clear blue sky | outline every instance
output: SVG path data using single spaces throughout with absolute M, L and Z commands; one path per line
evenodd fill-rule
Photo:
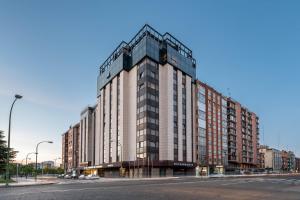
M 25 97 L 16 104 L 13 117 L 12 146 L 20 151 L 18 159 L 23 159 L 26 153 L 33 151 L 36 143 L 44 139 L 54 139 L 54 145 L 44 144 L 40 147 L 40 160 L 50 160 L 61 156 L 61 135 L 70 125 L 79 121 L 81 111 L 85 106 L 96 102 L 96 80 L 99 66 L 122 40 L 128 41 L 147 22 L 162 33 L 168 31 L 192 49 L 198 65 L 197 76 L 226 95 L 229 87 L 232 96 L 260 116 L 261 122 L 261 142 L 271 146 L 295 150 L 300 157 L 299 105 L 300 95 L 300 1 L 252 0 L 220 1 L 120 1 L 27 1 L 1 0 L 0 5 L 0 128 L 7 133 L 9 108 L 15 93 L 21 93 Z

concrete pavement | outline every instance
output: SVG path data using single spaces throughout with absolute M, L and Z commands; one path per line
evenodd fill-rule
M 28 186 L 39 185 L 43 185 L 54 184 L 60 182 L 56 179 L 58 178 L 40 178 L 35 181 L 35 179 L 31 177 L 26 179 L 25 177 L 19 177 L 18 179 L 14 178 L 13 179 L 15 182 L 9 184 L 10 187 L 21 187 Z M 0 186 L 1 187 L 6 187 L 5 183 L 1 183 Z
M 68 184 L 58 184 L 41 186 L 12 188 L 0 188 L 0 199 L 10 200 L 17 199 L 31 200 L 42 199 L 67 199 L 65 200 L 88 199 L 141 199 L 145 200 L 160 199 L 183 199 L 187 200 L 192 199 L 215 199 L 238 200 L 268 199 L 273 200 L 291 199 L 296 200 L 300 200 L 300 176 L 282 176 L 280 177 L 253 177 L 202 179 L 190 177 L 184 177 L 171 179 L 141 180 L 122 181 L 84 182 L 71 182 Z

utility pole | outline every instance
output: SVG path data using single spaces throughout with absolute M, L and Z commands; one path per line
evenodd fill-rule
M 149 162 L 149 155 L 148 157 L 148 179 L 150 177 L 150 173 Z

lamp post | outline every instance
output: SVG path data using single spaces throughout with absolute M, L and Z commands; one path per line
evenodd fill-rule
M 15 98 L 11 106 L 9 117 L 9 121 L 8 136 L 8 140 L 7 153 L 6 168 L 6 185 L 8 188 L 9 178 L 9 165 L 10 149 L 10 139 L 11 123 L 11 116 L 14 105 L 17 100 L 22 98 L 22 96 L 17 94 L 16 93 Z
M 26 157 L 26 168 L 28 164 L 28 162 L 27 161 L 32 159 L 28 158 L 29 155 L 34 154 L 36 153 L 34 152 L 30 152 L 32 153 L 28 153 Z M 27 178 L 27 171 L 26 173 L 26 180 Z
M 54 142 L 52 141 L 43 141 L 39 142 L 36 146 L 36 153 L 35 151 L 36 156 L 35 171 L 36 171 L 35 176 L 35 181 L 37 181 L 37 164 L 38 152 L 38 148 L 41 143 L 48 143 L 52 144 Z
M 54 169 L 56 165 L 56 160 L 62 159 L 59 157 L 57 158 L 55 158 L 54 161 Z
M 35 154 L 35 152 L 30 152 L 32 153 L 28 153 L 26 157 L 26 166 L 28 164 L 27 161 L 31 159 L 27 157 L 30 156 L 28 155 Z

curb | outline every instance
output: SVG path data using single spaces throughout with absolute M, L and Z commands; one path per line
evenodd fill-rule
M 55 184 L 58 182 L 48 182 L 50 183 L 46 183 L 32 184 L 24 184 L 14 185 L 10 185 L 7 187 L 5 186 L 7 185 L 0 185 L 0 188 L 7 188 L 20 187 L 34 186 L 49 185 Z

